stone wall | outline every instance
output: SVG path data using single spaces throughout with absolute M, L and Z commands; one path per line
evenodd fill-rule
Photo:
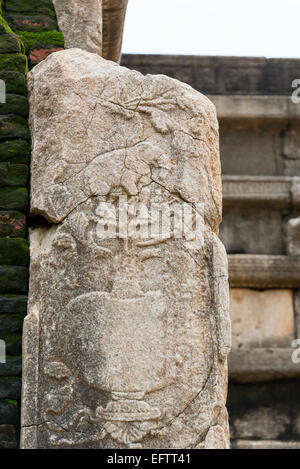
M 19 417 L 21 385 L 22 324 L 26 313 L 27 303 L 29 252 L 28 237 L 28 219 L 27 215 L 28 205 L 30 148 L 29 131 L 27 122 L 28 108 L 26 85 L 26 72 L 33 66 L 53 51 L 63 47 L 63 37 L 57 30 L 56 20 L 51 0 L 36 1 L 32 0 L 8 0 L 2 2 L 0 22 L 0 79 L 6 82 L 6 104 L 0 104 L 0 337 L 6 341 L 7 364 L 0 364 L 0 448 L 18 448 L 20 421 Z

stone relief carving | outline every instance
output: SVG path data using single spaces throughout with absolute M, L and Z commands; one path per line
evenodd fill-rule
M 110 448 L 183 448 L 228 447 L 229 437 L 226 406 L 227 380 L 227 357 L 231 344 L 228 308 L 228 286 L 226 253 L 217 236 L 221 213 L 221 184 L 218 145 L 218 129 L 214 107 L 207 99 L 187 86 L 166 77 L 151 77 L 127 70 L 92 54 L 75 49 L 53 54 L 30 74 L 31 126 L 33 143 L 31 211 L 44 216 L 53 225 L 34 229 L 31 234 L 31 277 L 29 310 L 38 305 L 39 326 L 38 377 L 38 404 L 30 415 L 23 415 L 22 446 L 29 447 L 28 429 L 35 434 L 35 447 Z M 194 217 L 203 206 L 201 225 L 195 225 L 196 236 L 185 230 L 183 239 L 178 236 L 179 221 L 174 214 L 175 207 L 184 208 L 190 206 Z M 164 228 L 160 217 L 150 228 L 147 216 L 153 205 L 169 207 L 171 232 Z M 124 225 L 119 224 L 125 205 L 127 218 Z M 24 378 L 29 389 L 31 371 L 29 367 Z M 30 405 L 24 395 L 23 406 Z M 196 238 L 200 244 L 188 244 Z M 50 122 L 45 109 L 52 115 Z

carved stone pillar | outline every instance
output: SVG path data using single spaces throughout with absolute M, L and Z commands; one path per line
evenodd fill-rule
M 84 51 L 72 49 L 52 54 L 29 74 L 31 112 L 30 121 L 33 145 L 31 191 L 31 214 L 44 217 L 49 223 L 38 225 L 31 231 L 31 260 L 29 310 L 24 329 L 24 372 L 22 424 L 22 447 L 27 448 L 226 448 L 230 444 L 226 409 L 227 379 L 227 357 L 231 343 L 226 252 L 217 236 L 221 215 L 222 196 L 218 141 L 218 125 L 214 107 L 208 99 L 188 86 L 165 76 L 144 76 Z

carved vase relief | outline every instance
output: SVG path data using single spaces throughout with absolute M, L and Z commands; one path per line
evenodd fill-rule
M 221 210 L 221 186 L 218 147 L 218 129 L 214 108 L 207 99 L 187 86 L 166 77 L 145 76 L 118 66 L 86 52 L 70 49 L 51 56 L 30 73 L 31 127 L 33 139 L 32 186 L 31 211 L 47 219 L 50 224 L 31 230 L 31 275 L 29 309 L 24 332 L 27 355 L 23 393 L 23 447 L 56 448 L 187 448 L 228 447 L 229 436 L 226 407 L 227 355 L 230 349 L 230 323 L 228 313 L 228 288 L 226 254 L 217 236 Z M 179 219 L 174 215 L 175 207 L 186 214 L 186 205 L 191 205 L 193 217 L 203 208 L 201 221 L 192 237 L 185 231 L 182 238 L 178 235 Z M 154 206 L 169 206 L 170 228 L 162 228 L 162 219 L 150 220 L 147 216 Z M 127 200 L 125 221 L 120 200 Z

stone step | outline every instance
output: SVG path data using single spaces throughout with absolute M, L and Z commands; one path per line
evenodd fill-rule
M 231 449 L 252 449 L 256 450 L 267 449 L 300 449 L 300 441 L 283 441 L 265 440 L 261 440 L 257 441 L 253 440 L 235 440 L 237 441 L 232 441 L 231 445 Z
M 238 254 L 228 255 L 229 269 L 229 280 L 231 288 L 248 288 L 265 289 L 278 288 L 282 289 L 289 288 L 300 288 L 300 257 L 285 256 Z
M 218 117 L 220 121 L 230 119 L 249 120 L 247 119 L 282 120 L 300 120 L 300 106 L 292 102 L 291 96 L 260 96 L 242 95 L 208 95 L 208 97 L 216 106 Z
M 252 207 L 275 208 L 279 210 L 284 209 L 300 209 L 300 177 L 280 176 L 236 176 L 228 175 L 222 177 L 223 185 L 223 200 L 224 208 L 241 207 Z
M 233 349 L 229 356 L 229 376 L 232 381 L 245 383 L 250 382 L 260 382 L 284 379 L 300 379 L 300 363 L 293 363 L 292 356 L 296 349 L 288 348 L 245 348 L 243 349 Z

